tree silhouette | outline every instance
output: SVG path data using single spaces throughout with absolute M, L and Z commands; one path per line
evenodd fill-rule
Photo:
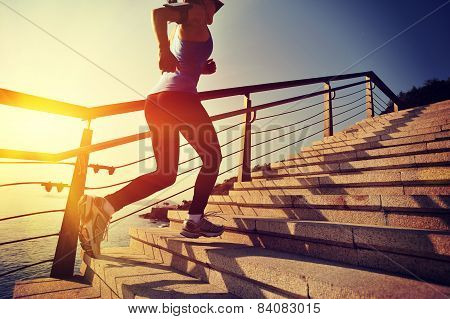
M 450 77 L 446 80 L 433 79 L 426 81 L 422 87 L 416 88 L 415 86 L 407 92 L 399 92 L 398 97 L 403 104 L 400 109 L 407 109 L 419 106 L 421 106 L 448 100 L 450 99 Z M 393 105 L 392 101 L 388 103 L 388 108 L 382 114 L 389 113 L 393 111 Z

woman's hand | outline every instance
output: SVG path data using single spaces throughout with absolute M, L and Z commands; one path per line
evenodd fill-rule
M 202 70 L 202 74 L 209 75 L 214 74 L 216 71 L 217 70 L 215 61 L 213 59 L 209 59 L 204 65 Z
M 169 49 L 165 49 L 160 51 L 160 54 L 159 67 L 162 72 L 172 72 L 172 73 L 176 72 L 176 68 L 180 69 L 180 63 L 177 59 Z

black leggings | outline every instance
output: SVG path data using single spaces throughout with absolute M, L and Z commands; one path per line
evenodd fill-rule
M 203 164 L 195 184 L 194 195 L 188 214 L 203 215 L 209 197 L 216 182 L 222 157 L 218 138 L 209 116 L 202 105 L 198 95 L 181 92 L 161 92 L 148 96 L 145 107 L 145 116 L 151 132 L 153 149 L 157 165 L 156 171 L 139 177 L 120 190 L 105 197 L 117 211 L 130 204 L 145 198 L 175 183 L 178 169 L 180 140 L 179 133 L 181 133 L 198 154 Z

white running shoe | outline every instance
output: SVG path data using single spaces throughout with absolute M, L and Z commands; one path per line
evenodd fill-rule
M 104 209 L 104 206 L 106 199 L 99 197 L 83 195 L 78 202 L 78 209 L 80 216 L 79 238 L 82 249 L 92 258 L 97 258 L 101 255 L 100 244 L 106 238 L 111 217 Z

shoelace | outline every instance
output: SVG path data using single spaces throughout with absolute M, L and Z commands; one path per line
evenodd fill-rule
M 106 220 L 106 225 L 102 235 L 102 240 L 103 242 L 106 238 L 106 241 L 109 241 L 109 229 L 111 220 L 111 216 L 106 213 L 106 212 L 103 208 L 103 201 L 102 203 L 102 209 L 100 209 L 101 213 L 103 219 Z M 104 201 L 106 201 L 105 199 Z
M 102 234 L 102 240 L 103 242 L 106 238 L 106 241 L 109 241 L 109 229 L 111 218 L 111 217 L 103 215 L 103 216 L 99 217 L 105 219 L 106 221 L 107 219 L 105 228 Z M 94 227 L 99 227 L 95 225 L 94 225 Z
M 109 241 L 109 229 L 111 218 L 110 218 L 107 223 L 106 225 L 105 232 L 104 230 L 102 241 L 105 240 L 106 237 L 106 241 Z

